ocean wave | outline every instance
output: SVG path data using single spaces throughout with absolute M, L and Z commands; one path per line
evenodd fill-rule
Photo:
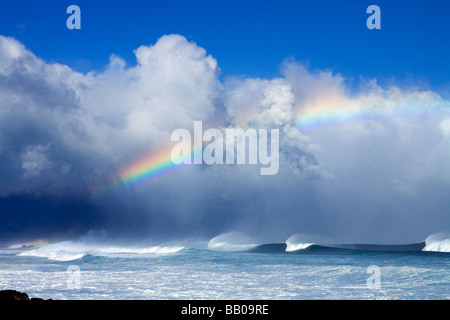
M 184 248 L 183 246 L 162 245 L 146 247 L 127 247 L 93 244 L 87 244 L 74 241 L 65 241 L 61 242 L 45 245 L 35 249 L 23 251 L 17 255 L 22 256 L 29 256 L 46 258 L 57 261 L 69 261 L 81 259 L 87 255 L 116 258 L 131 258 L 148 257 L 153 255 L 172 254 L 178 252 Z
M 328 239 L 315 235 L 301 234 L 294 234 L 283 243 L 269 243 L 261 244 L 248 251 L 260 253 L 273 253 L 314 254 L 335 254 L 339 253 L 352 254 L 357 254 L 363 252 L 392 252 L 415 253 L 425 251 L 432 251 L 449 252 L 450 244 L 449 237 L 428 237 L 427 243 L 423 242 L 404 244 L 362 244 L 358 243 L 352 244 L 338 244 L 334 243 Z
M 412 253 L 427 252 L 450 252 L 450 236 L 443 234 L 430 235 L 424 242 L 407 244 L 326 244 L 310 241 L 313 239 L 300 235 L 294 235 L 290 237 L 283 243 L 259 243 L 252 238 L 240 232 L 228 232 L 215 237 L 199 246 L 185 246 L 187 243 L 175 243 L 146 246 L 120 246 L 108 244 L 90 237 L 83 237 L 77 240 L 71 240 L 53 243 L 42 240 L 24 243 L 18 243 L 7 248 L 19 256 L 39 257 L 57 261 L 71 261 L 81 259 L 86 256 L 116 258 L 145 258 L 160 255 L 173 254 L 187 248 L 194 248 L 206 249 L 216 251 L 242 251 L 260 253 L 289 254 L 337 254 L 341 252 L 347 254 L 371 251 L 384 252 L 408 252 Z
M 325 245 L 301 243 L 297 245 L 291 245 L 290 249 L 286 243 L 271 243 L 259 245 L 248 251 L 260 253 L 270 253 L 301 254 L 336 254 L 340 253 L 347 254 L 357 254 L 363 252 L 389 252 L 408 253 L 421 252 L 425 245 L 424 241 L 423 243 L 419 243 L 400 245 L 387 245 L 365 244 L 333 244 Z
M 421 250 L 425 251 L 440 252 L 450 253 L 450 235 L 448 234 L 441 233 L 437 234 L 429 235 L 425 241 L 425 247 Z
M 350 250 L 363 251 L 369 251 L 392 252 L 421 252 L 425 245 L 424 241 L 419 243 L 403 244 L 339 244 L 332 246 L 335 248 Z
M 13 245 L 8 246 L 8 249 L 25 249 L 38 248 L 43 245 L 48 244 L 48 241 L 42 239 L 38 239 L 36 240 L 30 241 L 12 244 Z
M 301 250 L 303 250 L 315 244 L 313 243 L 297 243 L 295 244 L 287 244 L 286 247 L 285 251 L 287 252 L 291 252 Z
M 210 240 L 207 245 L 208 249 L 218 251 L 247 251 L 259 245 L 253 241 L 250 237 L 243 233 L 237 232 L 228 232 L 215 237 Z
M 290 236 L 286 241 L 286 247 L 285 251 L 288 252 L 292 252 L 300 250 L 303 250 L 315 244 L 313 242 L 309 241 L 309 239 L 303 235 L 297 234 Z

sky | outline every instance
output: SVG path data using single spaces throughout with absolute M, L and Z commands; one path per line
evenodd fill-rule
M 254 77 L 271 77 L 279 75 L 279 66 L 285 59 L 292 58 L 310 63 L 314 68 L 331 69 L 352 78 L 369 77 L 404 80 L 412 78 L 437 86 L 447 81 L 449 48 L 446 42 L 449 30 L 448 17 L 448 2 L 444 0 L 422 1 L 376 1 L 382 10 L 382 29 L 374 32 L 365 27 L 368 16 L 366 9 L 374 1 L 342 0 L 297 1 L 291 0 L 276 1 L 232 0 L 177 1 L 169 0 L 147 1 L 134 0 L 126 1 L 76 1 L 19 1 L 4 1 L 0 26 L 3 35 L 14 37 L 26 45 L 33 53 L 49 62 L 57 62 L 66 64 L 78 71 L 100 70 L 104 68 L 111 54 L 116 54 L 124 58 L 131 65 L 135 64 L 134 50 L 141 45 L 151 45 L 164 34 L 180 34 L 204 48 L 219 61 L 223 75 L 246 75 Z M 74 32 L 64 27 L 67 18 L 66 9 L 70 4 L 77 4 L 82 9 L 82 30 Z
M 430 234 L 450 231 L 450 60 L 449 1 L 271 1 L 168 1 L 15 1 L 4 2 L 0 16 L 0 239 L 72 238 L 96 229 L 114 239 L 138 240 L 155 239 L 211 238 L 225 232 L 242 232 L 263 242 L 284 241 L 296 233 L 336 242 L 399 243 L 423 241 Z M 262 177 L 256 165 L 209 165 L 175 166 L 170 161 L 172 131 L 179 128 L 193 129 L 194 121 L 203 121 L 205 128 L 280 129 L 280 158 L 278 174 Z M 81 8 L 81 29 L 68 30 L 66 8 L 74 3 Z M 366 8 L 374 3 L 381 9 L 381 29 L 368 29 Z

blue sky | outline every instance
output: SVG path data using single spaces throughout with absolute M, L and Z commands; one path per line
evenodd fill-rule
M 37 55 L 49 61 L 64 63 L 79 71 L 102 70 L 108 62 L 109 56 L 113 53 L 122 57 L 131 65 L 135 64 L 134 50 L 140 46 L 155 43 L 158 38 L 165 34 L 178 33 L 201 46 L 217 59 L 223 75 L 246 75 L 254 77 L 273 77 L 279 74 L 280 65 L 285 59 L 294 58 L 300 61 L 306 61 L 314 68 L 327 68 L 351 78 L 376 78 L 382 81 L 418 81 L 439 88 L 448 83 L 450 47 L 449 41 L 450 25 L 449 15 L 450 3 L 444 0 L 420 1 L 364 1 L 350 0 L 332 1 L 328 0 L 310 1 L 288 0 L 275 1 L 233 0 L 168 0 L 146 1 L 137 0 L 119 1 L 106 0 L 90 1 L 28 1 L 19 0 L 3 2 L 0 17 L 0 34 L 15 37 Z M 66 8 L 71 4 L 78 4 L 82 11 L 82 30 L 68 30 L 65 25 L 67 17 Z M 382 30 L 368 30 L 365 25 L 368 15 L 365 9 L 371 4 L 379 4 L 382 14 Z

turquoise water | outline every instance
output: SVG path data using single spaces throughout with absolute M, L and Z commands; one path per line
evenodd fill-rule
M 132 249 L 112 247 L 104 247 L 87 250 L 78 248 L 71 250 L 66 245 L 53 250 L 31 249 L 0 249 L 0 289 L 13 289 L 26 292 L 32 297 L 61 299 L 257 299 L 450 299 L 450 253 L 415 251 L 410 252 L 336 249 L 319 247 L 285 253 L 275 245 L 275 249 L 237 252 L 175 247 L 160 247 Z M 368 273 L 368 266 L 379 267 L 378 287 L 375 279 L 376 273 Z M 67 271 L 69 266 L 74 266 L 78 273 Z

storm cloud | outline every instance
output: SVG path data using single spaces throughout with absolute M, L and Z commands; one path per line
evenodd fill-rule
M 144 238 L 212 237 L 225 232 L 241 232 L 265 241 L 283 241 L 295 234 L 313 234 L 351 242 L 400 242 L 424 240 L 429 234 L 448 230 L 450 223 L 449 207 L 450 167 L 450 103 L 434 92 L 416 87 L 382 87 L 373 79 L 362 80 L 355 90 L 342 75 L 325 70 L 311 70 L 304 64 L 294 61 L 285 62 L 277 79 L 248 78 L 238 75 L 221 80 L 219 64 L 206 50 L 178 35 L 165 35 L 152 45 L 145 45 L 135 49 L 136 65 L 129 67 L 121 57 L 112 55 L 104 71 L 77 72 L 65 65 L 45 62 L 14 39 L 0 36 L 0 186 L 2 231 L 9 234 L 40 230 L 38 235 L 65 231 L 72 223 L 80 234 L 90 229 L 104 229 L 108 234 Z M 205 126 L 219 128 L 275 128 L 280 130 L 280 170 L 276 176 L 260 176 L 258 168 L 244 165 L 198 165 L 177 171 L 142 188 L 124 187 L 118 191 L 99 197 L 92 196 L 95 186 L 117 178 L 119 170 L 146 154 L 157 153 L 169 145 L 171 132 L 178 128 L 192 129 L 195 120 L 202 120 Z M 51 201 L 51 210 L 33 209 L 33 201 Z M 67 208 L 79 208 L 79 215 Z M 23 198 L 27 205 L 16 205 Z

